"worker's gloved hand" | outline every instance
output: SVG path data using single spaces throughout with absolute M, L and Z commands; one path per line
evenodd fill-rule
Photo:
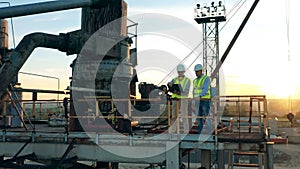
M 180 91 L 174 90 L 174 92 L 172 93 L 179 94 L 180 94 Z
M 170 87 L 172 87 L 173 83 L 174 82 L 169 82 L 168 85 Z

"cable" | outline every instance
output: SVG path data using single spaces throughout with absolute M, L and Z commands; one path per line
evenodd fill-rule
M 13 40 L 13 47 L 16 48 L 15 36 L 13 23 L 13 19 L 11 18 L 10 17 L 11 25 L 12 32 Z
M 290 1 L 288 0 L 286 0 L 286 26 L 287 32 L 286 37 L 287 35 L 287 40 L 288 52 L 287 50 L 288 58 L 288 65 L 290 69 L 291 66 L 291 59 L 290 42 L 290 12 L 289 14 L 290 8 Z M 288 112 L 293 112 L 292 94 L 293 93 L 288 93 Z
M 244 0 L 242 3 L 242 0 L 239 1 L 239 2 L 235 4 L 233 8 L 228 14 L 229 15 L 234 11 L 233 15 L 227 19 L 227 20 L 223 26 L 220 30 L 221 31 L 231 20 L 244 5 L 247 1 L 248 0 Z M 235 9 L 237 8 L 237 9 L 235 12 L 234 9 Z
M 233 12 L 240 5 L 240 7 L 238 9 L 239 10 L 241 6 L 245 3 L 245 1 L 247 1 L 247 0 L 244 0 L 243 4 L 242 2 L 243 0 L 240 0 L 238 2 L 233 5 L 233 7 L 232 7 L 231 11 L 228 12 L 228 15 L 230 15 L 231 12 Z M 240 5 L 242 3 L 242 5 Z
M 203 41 L 199 43 L 186 57 L 181 61 L 178 63 L 183 63 L 193 52 L 194 54 L 194 52 L 203 42 Z M 172 74 L 172 73 L 176 68 L 175 66 L 162 80 L 159 84 L 159 85 L 163 83 L 170 74 Z M 197 59 L 200 55 L 196 58 Z M 195 62 L 194 60 L 193 64 Z M 190 66 L 187 68 L 188 69 Z
M 239 0 L 238 2 L 234 4 L 233 8 L 228 12 L 228 16 L 229 15 L 234 11 L 233 15 L 229 18 L 221 28 L 218 33 L 222 31 L 223 29 L 231 20 L 241 8 L 247 1 L 248 0 Z M 203 44 L 203 39 L 190 53 L 186 55 L 186 56 L 183 60 L 178 63 L 179 64 L 184 63 L 187 58 L 191 56 L 192 52 L 193 54 L 194 52 L 199 46 Z M 162 82 L 165 82 L 167 78 L 168 77 L 175 71 L 176 67 L 175 67 L 157 84 L 160 85 L 164 83 Z M 189 69 L 203 53 L 203 50 L 193 61 L 186 69 Z
M 290 8 L 289 0 L 286 0 L 286 19 L 287 33 L 287 37 L 288 53 L 288 61 L 289 65 L 291 60 L 290 59 L 290 18 L 289 20 L 290 16 L 290 12 L 289 14 Z

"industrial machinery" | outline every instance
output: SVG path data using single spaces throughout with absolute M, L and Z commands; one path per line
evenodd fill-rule
M 180 168 L 181 156 L 186 154 L 195 149 L 202 149 L 203 166 L 211 168 L 210 151 L 229 149 L 229 150 L 238 149 L 242 141 L 247 142 L 248 137 L 239 137 L 242 135 L 234 133 L 237 138 L 234 140 L 225 133 L 221 138 L 222 142 L 218 142 L 217 134 L 227 127 L 222 124 L 213 134 L 203 138 L 197 134 L 193 136 L 179 133 L 173 134 L 168 133 L 168 127 L 174 123 L 170 119 L 170 108 L 171 100 L 166 86 L 158 86 L 144 82 L 139 84 L 138 88 L 142 98 L 137 100 L 135 91 L 138 80 L 134 69 L 137 64 L 136 48 L 131 48 L 137 35 L 130 36 L 128 32 L 127 15 L 127 3 L 123 0 L 61 0 L 4 8 L 0 8 L 0 19 L 82 7 L 82 21 L 80 30 L 54 35 L 43 33 L 33 33 L 24 37 L 15 49 L 9 51 L 6 46 L 2 48 L 0 75 L 0 96 L 2 101 L 0 107 L 4 106 L 7 99 L 13 100 L 10 94 L 14 89 L 14 82 L 19 71 L 35 48 L 40 47 L 56 49 L 69 55 L 77 54 L 76 58 L 71 65 L 72 71 L 72 76 L 69 89 L 70 93 L 70 100 L 64 102 L 64 106 L 70 104 L 70 109 L 64 116 L 68 120 L 66 130 L 58 134 L 44 132 L 38 133 L 33 125 L 31 135 L 16 132 L 8 136 L 5 129 L 1 138 L 4 143 L 10 141 L 14 143 L 0 148 L 3 152 L 7 148 L 11 153 L 16 152 L 11 160 L 0 160 L 2 166 L 16 168 L 22 166 L 15 163 L 27 159 L 46 162 L 41 168 L 61 168 L 70 166 L 74 168 L 84 167 L 76 160 L 96 160 L 98 168 L 104 167 L 108 168 L 108 161 L 114 165 L 119 162 L 127 162 L 157 164 L 165 166 L 169 169 Z M 213 11 L 206 11 L 199 6 L 195 10 L 195 19 L 198 23 L 205 22 L 216 22 L 225 20 L 224 6 L 220 4 Z M 264 106 L 264 110 L 259 110 L 257 114 L 262 117 L 258 127 L 259 140 L 252 140 L 251 145 L 246 145 L 245 149 L 259 150 L 265 153 L 269 150 L 265 140 L 265 128 L 262 124 L 267 111 Z M 221 65 L 218 61 L 217 35 L 215 33 L 213 61 L 211 66 L 207 63 L 213 78 L 217 78 L 218 71 Z M 215 99 L 215 111 L 212 116 L 215 122 L 214 127 L 217 128 L 217 122 L 221 121 L 216 114 L 220 111 L 218 106 L 222 99 Z M 245 19 L 238 33 L 221 59 L 222 63 L 248 19 Z M 247 97 L 249 102 L 259 101 L 258 105 L 265 101 L 265 97 Z M 122 156 L 124 152 L 117 149 L 125 149 L 127 155 L 131 153 L 136 156 Z M 221 159 L 218 163 L 220 169 L 225 167 Z M 54 151 L 43 152 L 41 147 L 45 147 Z M 119 152 L 114 154 L 110 152 L 105 148 Z M 1 109 L 1 115 L 5 116 L 5 110 Z M 251 120 L 252 114 L 250 114 L 249 126 L 251 127 Z M 35 97 L 38 91 L 31 91 Z M 205 62 L 210 57 L 207 53 Z M 156 154 L 148 157 L 148 153 Z M 25 141 L 24 146 L 18 146 Z M 250 17 L 252 10 L 246 17 Z M 16 146 L 21 148 L 16 151 Z M 141 153 L 146 150 L 146 155 Z M 257 142 L 265 142 L 258 145 Z M 25 155 L 19 155 L 22 151 Z M 232 101 L 236 103 L 235 97 Z M 144 137 L 139 136 L 140 132 Z M 95 168 L 84 165 L 88 168 Z M 205 41 L 208 46 L 209 41 Z M 205 45 L 205 49 L 210 47 Z M 72 152 L 72 148 L 77 150 Z

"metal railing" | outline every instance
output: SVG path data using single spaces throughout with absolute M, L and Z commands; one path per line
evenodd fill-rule
M 264 134 L 267 134 L 268 120 L 267 98 L 263 95 L 250 95 L 248 96 L 225 96 L 215 97 L 212 102 L 213 102 L 213 112 L 215 115 L 216 119 L 220 124 L 218 132 L 224 131 L 233 132 L 249 133 L 256 132 Z
M 74 115 L 68 116 L 69 120 L 81 120 L 81 125 L 95 127 L 99 127 L 96 119 L 105 119 L 110 121 L 114 126 L 121 119 L 129 119 L 133 127 L 145 125 L 157 126 L 162 125 L 166 127 L 168 133 L 171 133 L 170 128 L 172 125 L 176 125 L 176 134 L 182 133 L 182 124 L 181 120 L 188 118 L 190 128 L 197 126 L 197 119 L 201 118 L 212 119 L 213 132 L 217 135 L 219 133 L 224 131 L 231 132 L 257 132 L 266 134 L 268 123 L 268 119 L 267 102 L 265 96 L 222 96 L 218 97 L 213 97 L 211 104 L 211 112 L 209 116 L 198 116 L 194 106 L 190 103 L 196 100 L 188 99 L 189 102 L 188 115 L 186 116 L 181 115 L 179 105 L 173 107 L 176 107 L 176 117 L 172 117 L 172 106 L 170 100 L 167 101 L 159 99 L 122 99 L 98 98 L 88 98 L 76 100 L 78 102 L 95 103 L 91 104 L 96 107 L 90 107 L 84 112 L 78 112 Z M 60 106 L 56 107 L 57 100 L 40 100 L 36 101 L 30 100 L 19 101 L 23 106 L 23 108 L 27 113 L 30 119 L 39 120 L 49 120 L 49 115 L 54 115 L 63 119 L 65 118 L 62 103 L 62 101 L 58 101 Z M 134 111 L 136 105 L 142 102 L 148 102 L 152 107 L 157 106 L 151 113 L 153 114 L 137 110 Z M 7 113 L 7 108 L 8 102 L 5 102 L 3 110 L 4 110 L 0 117 L 3 118 L 13 117 L 13 115 Z M 123 103 L 128 111 L 119 113 L 116 112 L 117 107 L 115 105 L 119 103 Z M 101 105 L 102 103 L 110 104 L 105 111 L 101 110 Z M 178 102 L 173 102 L 173 104 L 178 104 Z M 165 123 L 161 123 L 164 119 Z

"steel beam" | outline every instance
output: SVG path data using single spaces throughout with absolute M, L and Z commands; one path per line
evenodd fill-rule
M 71 143 L 69 145 L 66 151 L 65 152 L 56 166 L 55 169 L 59 169 L 62 163 L 63 163 L 67 156 L 74 147 L 73 145 L 75 144 L 75 139 L 73 139 Z
M 24 161 L 26 159 L 36 159 L 36 157 L 34 153 L 30 153 L 32 154 L 22 155 L 24 156 L 14 157 L 15 158 L 0 161 L 0 167 L 2 167 L 7 168 L 5 167 L 12 168 L 20 168 L 21 166 L 17 164 L 16 164 L 13 162 Z
M 18 156 L 24 149 L 32 140 L 31 136 L 30 138 L 20 149 L 13 157 L 12 159 L 16 159 Z
M 14 92 L 26 92 L 35 93 L 33 92 L 40 93 L 55 94 L 70 94 L 70 92 L 61 91 L 53 90 L 49 90 L 37 89 L 33 89 L 19 88 L 15 88 L 11 90 Z
M 103 145 L 99 146 L 100 145 L 88 145 L 76 144 L 74 149 L 69 153 L 69 157 L 77 156 L 78 161 L 99 161 L 108 162 L 131 163 L 149 164 L 156 163 L 162 163 L 167 158 L 165 153 L 160 154 L 161 150 L 167 148 L 163 146 L 159 147 L 152 147 L 150 150 L 148 145 L 142 146 L 136 146 L 130 147 L 126 146 L 106 145 L 108 146 Z M 28 154 L 34 152 L 38 159 L 43 160 L 56 159 L 60 159 L 62 155 L 65 151 L 69 145 L 61 143 L 29 143 L 26 148 L 22 151 L 21 155 Z M 0 154 L 8 157 L 12 157 L 17 150 L 18 152 L 18 147 L 22 146 L 24 143 L 10 142 L 2 142 L 0 145 Z M 145 157 L 140 156 L 139 158 L 119 156 L 119 155 L 112 153 L 116 151 L 109 152 L 110 149 L 118 149 L 128 153 L 138 153 L 147 150 L 151 154 L 158 154 L 158 155 L 150 157 L 145 156 Z

